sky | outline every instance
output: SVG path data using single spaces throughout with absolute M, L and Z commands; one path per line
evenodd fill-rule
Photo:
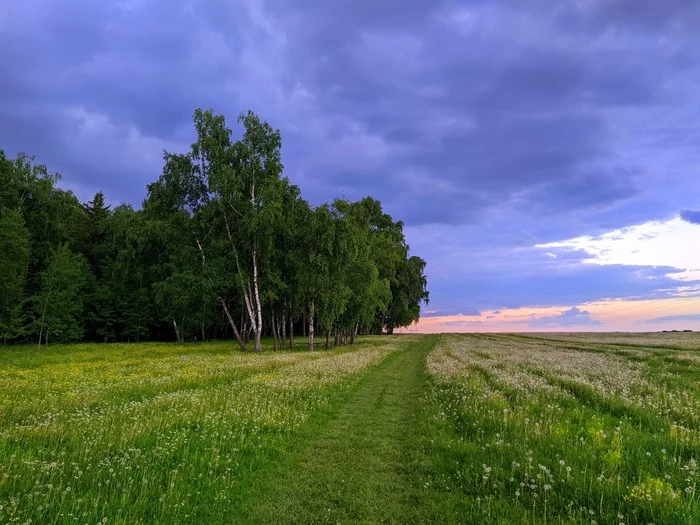
M 403 221 L 412 252 L 426 259 L 431 299 L 414 331 L 523 331 L 700 329 L 700 31 L 700 3 L 695 0 L 475 0 L 460 2 L 433 0 L 306 0 L 302 2 L 251 0 L 22 0 L 0 0 L 0 147 L 12 156 L 23 150 L 63 176 L 62 184 L 84 201 L 101 189 L 112 203 L 129 202 L 139 207 L 147 184 L 160 176 L 163 150 L 185 152 L 193 138 L 192 113 L 196 107 L 211 108 L 231 119 L 250 108 L 282 132 L 285 173 L 314 205 L 341 195 L 352 200 L 369 194 L 381 200 L 389 213 Z

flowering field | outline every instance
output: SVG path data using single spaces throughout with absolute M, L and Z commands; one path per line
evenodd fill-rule
M 700 524 L 700 334 L 627 335 L 557 334 L 466 335 L 368 337 L 356 346 L 333 351 L 240 353 L 227 343 L 53 346 L 39 354 L 32 348 L 8 348 L 0 352 L 0 523 L 41 524 L 337 523 L 648 524 Z
M 459 514 L 464 523 L 700 524 L 700 334 L 666 334 L 636 335 L 525 334 L 519 335 L 444 335 L 427 359 L 427 368 L 434 381 L 426 399 L 434 416 L 430 427 L 441 456 L 430 483 Z
M 250 480 L 314 414 L 321 414 L 344 396 L 369 368 L 415 338 L 384 337 L 369 339 L 350 349 L 315 352 L 242 354 L 223 343 L 178 346 L 161 344 L 54 346 L 37 354 L 34 348 L 11 348 L 0 351 L 0 523 L 45 524 L 227 523 L 240 493 Z

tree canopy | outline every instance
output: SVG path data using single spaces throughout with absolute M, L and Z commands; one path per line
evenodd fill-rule
M 141 210 L 127 204 L 110 207 L 101 191 L 85 204 L 58 185 L 60 178 L 23 153 L 11 160 L 0 149 L 0 338 L 7 342 L 175 340 L 179 342 L 215 338 L 235 338 L 241 349 L 261 350 L 261 337 L 272 334 L 276 347 L 294 346 L 294 334 L 308 335 L 309 349 L 313 349 L 315 335 L 325 335 L 326 345 L 353 342 L 357 334 L 390 332 L 419 320 L 421 302 L 428 302 L 425 260 L 410 254 L 401 223 L 384 212 L 380 202 L 370 197 L 354 202 L 340 198 L 315 208 L 302 198 L 301 191 L 283 175 L 281 133 L 250 111 L 238 118 L 243 134 L 236 140 L 222 115 L 197 109 L 194 114 L 195 141 L 186 152 L 164 152 L 163 172 L 148 188 Z

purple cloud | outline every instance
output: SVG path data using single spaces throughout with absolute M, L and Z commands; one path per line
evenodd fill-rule
M 559 315 L 547 316 L 532 319 L 528 321 L 528 327 L 536 329 L 558 327 L 566 328 L 574 326 L 588 326 L 595 327 L 603 325 L 602 322 L 591 318 L 590 312 L 574 307 L 568 310 L 564 311 Z

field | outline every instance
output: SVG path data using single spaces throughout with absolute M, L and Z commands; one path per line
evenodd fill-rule
M 443 429 L 443 461 L 436 482 L 476 524 L 480 511 L 484 522 L 517 523 L 549 522 L 562 523 L 699 523 L 700 455 L 700 344 L 697 334 L 631 335 L 583 334 L 527 336 L 445 336 L 428 358 L 428 369 L 437 381 L 432 394 L 437 426 Z
M 303 351 L 240 354 L 231 343 L 51 346 L 37 355 L 35 347 L 10 347 L 0 351 L 0 524 L 279 523 L 465 523 L 698 524 L 700 515 L 700 334 L 552 334 L 393 336 L 363 338 L 357 346 L 311 353 Z

